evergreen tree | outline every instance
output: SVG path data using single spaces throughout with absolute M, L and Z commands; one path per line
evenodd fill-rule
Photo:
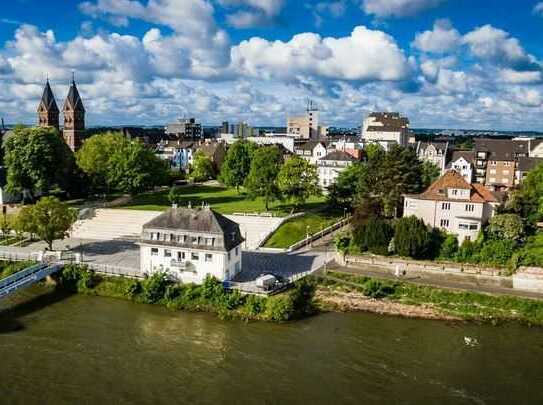
M 400 256 L 411 257 L 417 259 L 426 258 L 429 253 L 429 248 L 432 241 L 430 233 L 424 221 L 414 216 L 399 218 L 395 226 L 394 240 L 395 250 Z

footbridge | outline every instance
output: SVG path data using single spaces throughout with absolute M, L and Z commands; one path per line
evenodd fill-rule
M 62 269 L 63 265 L 62 263 L 38 263 L 40 264 L 33 265 L 25 269 L 11 275 L 1 280 L 0 281 L 0 299 L 4 298 L 16 291 L 36 283 L 44 279 L 48 276 Z

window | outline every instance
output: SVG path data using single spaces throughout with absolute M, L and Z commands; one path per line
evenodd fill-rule
M 198 238 L 194 236 L 192 236 L 191 239 L 191 243 L 193 244 L 197 244 L 198 240 Z
M 453 188 L 452 193 L 454 196 L 458 195 L 458 189 L 454 189 Z
M 509 170 L 503 170 L 503 175 L 505 176 L 510 174 Z
M 185 252 L 177 252 L 177 260 L 180 261 L 184 260 L 185 258 Z
M 451 205 L 450 204 L 449 202 L 445 202 L 443 203 L 442 204 L 442 210 L 450 210 Z
M 503 178 L 502 181 L 503 184 L 508 184 L 509 183 L 509 179 L 507 178 Z
M 236 247 L 235 252 L 236 256 L 240 255 L 239 254 L 239 247 L 240 246 Z
M 494 169 L 490 169 L 489 171 L 491 175 L 495 175 L 496 174 L 496 170 Z
M 205 254 L 205 261 L 208 262 L 212 262 L 213 258 L 213 255 L 211 254 Z
M 478 225 L 476 224 L 470 224 L 469 229 L 472 230 L 476 230 L 478 229 Z
M 441 219 L 440 224 L 441 227 L 449 227 L 449 220 L 447 219 Z
M 228 261 L 232 260 L 231 259 L 231 252 L 228 252 L 227 257 Z
M 172 255 L 171 250 L 165 249 L 164 252 L 164 257 L 171 257 Z
M 193 253 L 195 252 L 191 253 L 191 260 L 196 261 L 200 260 L 199 259 L 199 254 L 197 253 Z
M 151 248 L 151 256 L 158 256 L 158 248 Z
M 466 204 L 465 209 L 468 212 L 474 212 L 474 208 L 475 208 L 474 204 Z

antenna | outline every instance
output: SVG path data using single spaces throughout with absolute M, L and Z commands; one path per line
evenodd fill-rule
M 72 83 L 75 83 L 75 70 L 72 70 Z

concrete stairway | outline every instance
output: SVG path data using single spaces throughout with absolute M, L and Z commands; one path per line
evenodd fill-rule
M 77 221 L 70 236 L 74 238 L 96 240 L 105 240 L 124 239 L 133 240 L 138 239 L 141 235 L 143 225 L 158 216 L 161 212 L 153 211 L 121 210 L 122 209 L 97 209 L 94 216 L 88 219 Z

